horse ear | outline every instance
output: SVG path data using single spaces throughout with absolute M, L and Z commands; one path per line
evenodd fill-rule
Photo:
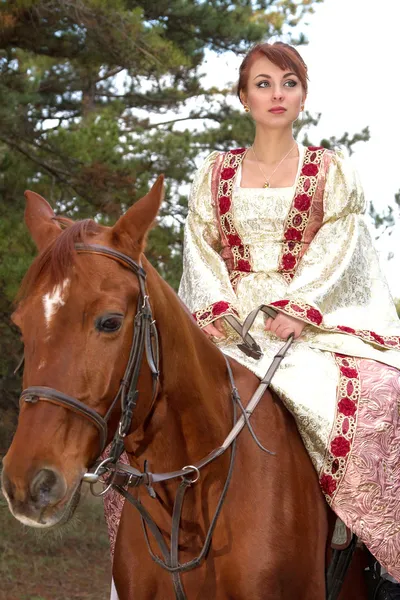
M 61 233 L 61 227 L 54 219 L 56 215 L 46 200 L 37 193 L 30 191 L 26 191 L 24 195 L 26 196 L 25 222 L 39 251 L 43 250 L 51 242 Z
M 164 196 L 164 175 L 160 175 L 148 193 L 134 204 L 123 216 L 121 216 L 113 228 L 112 233 L 117 242 L 123 242 L 128 241 L 128 244 L 136 250 L 142 251 L 144 246 L 146 235 L 150 229 L 157 215 Z

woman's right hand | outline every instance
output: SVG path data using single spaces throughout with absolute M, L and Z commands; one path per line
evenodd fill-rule
M 213 337 L 223 340 L 226 337 L 224 333 L 223 326 L 223 318 L 219 318 L 214 321 L 208 325 L 202 328 L 202 330 L 210 339 Z

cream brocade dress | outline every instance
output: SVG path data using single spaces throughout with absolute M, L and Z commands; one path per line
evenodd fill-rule
M 300 159 L 295 185 L 285 188 L 240 188 L 242 149 L 223 154 L 212 153 L 197 172 L 192 186 L 185 232 L 184 267 L 179 294 L 201 327 L 225 315 L 236 314 L 242 322 L 250 311 L 264 303 L 306 322 L 303 334 L 293 344 L 274 377 L 271 386 L 295 417 L 302 438 L 319 476 L 322 489 L 329 504 L 348 526 L 358 535 L 393 576 L 400 580 L 400 435 L 398 408 L 400 393 L 400 323 L 364 218 L 365 204 L 364 194 L 350 160 L 339 153 L 299 146 Z M 264 318 L 259 316 L 250 332 L 264 351 L 260 361 L 250 358 L 237 349 L 237 335 L 227 326 L 227 338 L 218 344 L 223 352 L 262 377 L 283 341 L 264 329 Z

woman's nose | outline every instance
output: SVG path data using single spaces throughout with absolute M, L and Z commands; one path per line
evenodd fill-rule
M 273 91 L 273 99 L 276 100 L 282 100 L 284 94 L 282 88 L 276 87 Z

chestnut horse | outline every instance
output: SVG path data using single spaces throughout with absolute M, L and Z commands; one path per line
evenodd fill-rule
M 231 387 L 224 355 L 201 331 L 173 291 L 143 256 L 144 241 L 162 202 L 163 182 L 161 176 L 148 194 L 127 211 L 113 227 L 103 227 L 90 220 L 78 222 L 57 219 L 49 204 L 34 192 L 27 192 L 26 223 L 40 253 L 26 275 L 13 319 L 22 332 L 25 346 L 24 387 L 47 386 L 81 402 L 93 413 L 104 416 L 111 407 L 106 443 L 113 439 L 120 416 L 120 404 L 113 405 L 129 356 L 140 294 L 139 277 L 118 261 L 97 253 L 77 253 L 76 244 L 107 247 L 141 264 L 147 276 L 147 293 L 159 335 L 160 378 L 154 395 L 150 370 L 145 359 L 141 362 L 138 380 L 139 397 L 125 445 L 132 466 L 143 471 L 145 459 L 152 470 L 167 472 L 194 464 L 220 445 L 232 427 Z M 266 391 L 252 418 L 252 425 L 274 456 L 261 452 L 246 428 L 239 434 L 232 478 L 205 560 L 195 569 L 182 573 L 182 586 L 188 599 L 227 600 L 325 600 L 325 556 L 328 527 L 327 506 L 320 491 L 316 474 L 291 416 L 278 399 Z M 3 462 L 2 486 L 12 514 L 24 524 L 45 529 L 68 521 L 78 502 L 83 476 L 102 451 L 95 419 L 54 401 L 21 402 L 18 426 L 11 446 Z M 120 600 L 166 600 L 176 598 L 171 575 L 152 560 L 143 533 L 140 515 L 130 503 L 125 502 L 115 549 L 113 575 Z M 190 561 L 199 554 L 227 477 L 231 456 L 229 450 L 201 469 L 201 476 L 185 495 L 179 533 L 179 563 Z M 179 483 L 175 479 L 154 485 L 157 498 L 150 497 L 144 486 L 132 492 L 149 512 L 169 544 L 174 500 Z M 242 401 L 245 405 L 259 384 L 257 377 L 232 359 L 228 360 Z M 156 554 L 155 541 L 150 535 L 150 545 Z M 353 593 L 347 598 L 365 598 Z

